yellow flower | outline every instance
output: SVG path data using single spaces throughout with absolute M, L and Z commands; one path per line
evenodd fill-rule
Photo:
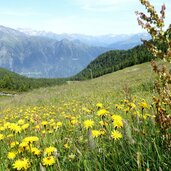
M 39 138 L 35 136 L 29 136 L 31 137 L 27 137 L 23 139 L 23 142 L 30 143 L 31 143 L 35 142 L 39 140 Z
M 42 121 L 41 123 L 44 127 L 48 125 L 48 122 L 46 121 Z
M 129 101 L 126 99 L 123 100 L 124 103 L 128 103 Z
M 102 126 L 107 126 L 108 124 L 108 123 L 103 121 L 99 121 L 99 124 Z
M 23 152 L 24 150 L 29 149 L 28 143 L 26 142 L 22 142 L 21 144 L 20 142 L 19 148 L 19 152 Z
M 119 115 L 112 115 L 112 118 L 114 127 L 120 128 L 123 127 L 123 120 L 121 116 Z
M 30 167 L 30 163 L 28 159 L 24 158 L 23 159 L 19 159 L 14 162 L 13 167 L 14 169 L 19 170 L 26 170 Z
M 25 122 L 26 121 L 22 119 L 21 118 L 18 122 L 19 125 L 23 125 Z
M 98 130 L 92 130 L 92 134 L 93 138 L 96 138 L 100 136 L 101 134 L 102 133 Z
M 68 157 L 70 161 L 75 159 L 75 155 L 74 154 L 70 154 L 69 156 L 68 154 Z
M 10 147 L 12 148 L 19 144 L 19 142 L 18 141 L 14 141 L 10 143 Z
M 22 125 L 21 128 L 24 130 L 28 128 L 29 126 L 28 122 L 27 124 Z
M 119 104 L 115 104 L 115 106 L 118 110 L 122 110 L 124 106 L 125 105 Z
M 129 107 L 133 109 L 137 107 L 136 106 L 134 103 L 129 103 Z
M 105 135 L 105 130 L 100 130 L 100 135 Z
M 38 156 L 42 153 L 41 152 L 38 148 L 34 147 L 30 149 L 32 150 L 31 151 L 34 155 Z
M 136 117 L 136 115 L 140 117 L 141 115 L 139 111 L 136 111 L 132 113 L 135 115 Z
M 139 104 L 139 105 L 142 109 L 149 108 L 147 103 L 144 101 L 140 103 Z
M 103 104 L 102 103 L 98 103 L 97 102 L 96 107 L 101 108 L 103 107 Z
M 4 139 L 4 135 L 2 134 L 0 134 L 0 140 L 3 140 Z
M 44 153 L 48 155 L 49 156 L 56 151 L 56 148 L 51 146 L 47 148 L 45 148 Z
M 48 133 L 51 134 L 53 133 L 53 130 L 49 130 Z
M 64 144 L 65 149 L 69 149 L 70 147 L 67 142 L 66 144 Z
M 44 158 L 43 158 L 42 162 L 44 166 L 53 166 L 51 165 L 55 164 L 55 158 L 53 156 L 49 156 Z
M 0 127 L 0 131 L 4 131 L 5 129 L 5 127 L 1 126 Z
M 13 160 L 16 156 L 16 152 L 8 152 L 7 157 L 9 159 Z
M 119 131 L 115 130 L 113 132 L 112 130 L 111 137 L 116 140 L 118 139 L 121 139 L 123 137 L 121 133 Z
M 57 122 L 57 127 L 61 127 L 62 126 L 62 122 Z
M 130 109 L 129 107 L 125 108 L 122 110 L 127 113 L 131 110 Z
M 92 112 L 90 111 L 92 110 L 86 109 L 88 108 L 83 107 L 82 110 L 88 113 Z
M 7 138 L 13 137 L 15 135 L 11 134 L 9 134 L 8 133 Z
M 102 109 L 98 111 L 97 114 L 99 116 L 103 116 L 107 114 L 109 112 L 105 109 Z
M 20 133 L 22 130 L 20 126 L 16 124 L 11 124 L 9 127 L 12 131 L 16 133 Z
M 77 119 L 72 119 L 71 122 L 72 125 L 75 125 L 79 123 Z
M 145 120 L 149 117 L 151 117 L 151 115 L 149 114 L 144 114 L 143 117 L 144 121 Z
M 94 121 L 90 120 L 85 120 L 83 124 L 84 124 L 84 126 L 86 129 L 91 128 L 93 127 L 94 123 Z

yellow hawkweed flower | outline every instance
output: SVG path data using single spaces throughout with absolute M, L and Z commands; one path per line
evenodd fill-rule
M 102 103 L 98 103 L 97 102 L 96 107 L 101 108 L 103 107 L 103 104 Z
M 23 142 L 30 143 L 31 143 L 35 142 L 39 140 L 39 138 L 35 136 L 29 136 L 31 137 L 27 137 L 23 139 Z
M 14 169 L 19 170 L 26 170 L 30 167 L 30 163 L 28 159 L 24 158 L 23 159 L 19 159 L 14 162 L 13 167 Z
M 103 121 L 99 121 L 99 124 L 102 126 L 107 126 L 108 124 L 108 123 Z
M 123 100 L 124 103 L 128 103 L 129 101 L 126 99 Z
M 21 118 L 18 122 L 19 125 L 23 125 L 25 122 L 26 121 L 22 119 Z
M 48 133 L 51 134 L 53 133 L 53 130 L 49 130 Z
M 118 110 L 122 110 L 124 106 L 125 105 L 119 104 L 115 104 L 115 106 Z
M 42 121 L 41 123 L 44 127 L 48 125 L 48 122 L 46 121 Z
M 98 111 L 97 114 L 99 116 L 103 116 L 107 114 L 109 112 L 105 109 L 102 109 Z
M 79 123 L 80 122 L 76 119 L 73 119 L 70 121 L 72 125 L 75 125 Z
M 22 130 L 20 126 L 16 124 L 13 123 L 9 125 L 9 129 L 14 132 L 16 133 L 20 133 Z
M 44 166 L 53 166 L 51 165 L 55 164 L 55 158 L 53 156 L 49 156 L 44 158 L 43 158 L 42 162 Z
M 123 120 L 121 116 L 119 115 L 112 115 L 112 118 L 114 127 L 120 128 L 123 127 Z
M 10 143 L 10 147 L 12 148 L 19 144 L 19 142 L 18 141 L 14 141 Z
M 24 130 L 28 128 L 29 126 L 28 122 L 27 124 L 22 125 L 21 128 Z
M 144 114 L 143 117 L 144 121 L 145 120 L 149 117 L 151 117 L 151 115 L 149 114 Z
M 35 129 L 40 130 L 40 126 L 38 124 L 37 126 L 36 124 Z
M 56 148 L 51 146 L 47 148 L 45 148 L 44 153 L 49 156 L 56 151 Z
M 69 149 L 70 147 L 67 142 L 66 144 L 64 144 L 65 149 Z
M 94 123 L 94 121 L 90 120 L 85 120 L 83 124 L 84 124 L 84 126 L 86 129 L 91 128 L 93 127 Z
M 13 160 L 16 156 L 17 153 L 15 152 L 8 152 L 7 157 L 8 159 Z
M 30 149 L 32 150 L 31 151 L 34 155 L 38 156 L 42 153 L 41 152 L 38 148 L 34 147 Z
M 9 134 L 8 133 L 7 138 L 13 137 L 15 135 L 11 134 Z
M 92 110 L 86 109 L 88 108 L 83 107 L 82 110 L 88 113 L 92 112 L 90 111 Z
M 131 110 L 130 109 L 129 107 L 125 108 L 122 110 L 127 113 Z
M 21 143 L 20 143 L 18 151 L 21 152 L 22 152 L 27 149 L 29 148 L 28 143 L 27 142 L 23 142 Z
M 3 140 L 4 139 L 4 135 L 2 134 L 0 134 L 0 140 Z
M 2 126 L 0 126 L 0 131 L 4 131 L 6 128 Z
M 68 154 L 68 157 L 70 161 L 75 159 L 75 155 L 74 154 L 70 154 L 69 156 Z
M 115 130 L 113 132 L 112 130 L 111 137 L 116 140 L 118 139 L 121 139 L 123 137 L 121 133 L 119 131 Z
M 139 104 L 139 105 L 142 109 L 149 108 L 148 104 L 144 101 L 140 103 Z
M 57 127 L 61 127 L 62 126 L 62 122 L 57 122 Z
M 130 108 L 132 109 L 136 108 L 136 105 L 133 103 L 129 103 Z
M 140 117 L 141 115 L 139 111 L 136 111 L 132 113 L 135 115 L 136 117 L 136 115 Z
M 100 136 L 101 134 L 102 133 L 98 130 L 92 130 L 92 134 L 93 138 L 96 138 Z
M 100 135 L 105 135 L 106 131 L 105 133 L 105 130 L 100 130 Z

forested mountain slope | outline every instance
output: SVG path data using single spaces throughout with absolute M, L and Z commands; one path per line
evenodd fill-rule
M 93 78 L 101 76 L 105 74 L 113 72 L 127 67 L 132 66 L 136 64 L 140 64 L 151 60 L 153 57 L 151 53 L 146 49 L 144 45 L 140 45 L 142 46 L 136 46 L 135 48 L 128 50 L 114 50 L 107 52 L 103 54 L 98 57 L 93 61 L 83 70 L 72 78 L 73 79 L 77 80 L 81 80 Z

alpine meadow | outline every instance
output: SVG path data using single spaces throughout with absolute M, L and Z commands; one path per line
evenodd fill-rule
M 140 43 L 128 49 L 111 49 L 111 45 L 117 44 L 120 48 L 126 40 L 125 38 L 121 44 L 112 42 L 111 36 L 107 41 L 111 40 L 108 45 L 102 42 L 102 37 L 98 39 L 100 46 L 94 45 L 95 40 L 91 42 L 93 45 L 86 45 L 82 40 L 90 41 L 90 37 L 81 37 L 74 39 L 76 35 L 72 35 L 67 39 L 58 40 L 59 36 L 47 34 L 52 37 L 31 36 L 24 33 L 3 27 L 3 34 L 0 28 L 0 64 L 4 64 L 0 70 L 0 171 L 112 171 L 171 171 L 171 67 L 171 23 L 168 28 L 165 21 L 166 15 L 166 7 L 163 3 L 159 12 L 151 2 L 147 0 L 139 0 L 141 5 L 146 8 L 146 12 L 135 11 L 135 16 L 137 16 L 137 24 L 150 35 L 150 40 L 142 40 L 142 44 Z M 43 70 L 39 77 L 27 77 L 31 67 L 35 74 L 39 72 L 38 67 Z M 33 66 L 23 61 L 28 61 L 31 56 Z M 46 54 L 49 54 L 52 61 L 48 61 Z M 92 13 L 92 8 L 88 6 L 84 6 Z M 66 77 L 52 78 L 54 75 Z M 27 76 L 20 73 L 27 71 Z M 68 68 L 72 70 L 69 76 Z M 12 32 L 13 38 L 8 37 Z M 60 54 L 59 58 L 55 58 L 57 54 Z M 56 66 L 55 73 L 52 72 Z M 27 53 L 26 58 L 23 53 Z M 43 77 L 44 72 L 47 77 Z M 41 63 L 37 64 L 40 59 Z M 64 63 L 67 67 L 63 67 Z M 25 42 L 24 46 L 21 44 Z

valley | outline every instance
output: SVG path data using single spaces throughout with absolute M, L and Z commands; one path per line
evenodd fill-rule
M 142 44 L 140 38 L 149 39 L 148 34 L 114 36 L 112 35 L 97 37 L 81 35 L 66 35 L 68 34 L 61 35 L 46 33 L 46 32 L 34 34 L 30 34 L 19 31 L 8 27 L 0 26 L 0 66 L 9 70 L 23 75 L 28 77 L 43 78 L 57 78 L 68 77 L 72 76 L 76 74 L 86 67 L 87 65 L 101 54 L 106 52 L 112 49 L 128 49 L 140 44 Z M 118 45 L 122 46 L 123 43 L 129 41 L 129 46 L 125 45 L 121 48 L 113 45 L 111 46 L 112 42 Z M 98 43 L 98 41 L 102 42 L 104 43 Z

